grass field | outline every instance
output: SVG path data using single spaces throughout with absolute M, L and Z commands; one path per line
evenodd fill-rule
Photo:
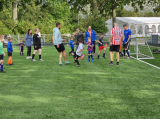
M 114 61 L 114 66 L 109 66 L 109 53 L 107 48 L 106 60 L 100 57 L 100 61 L 96 59 L 94 63 L 90 62 L 86 63 L 87 57 L 85 55 L 84 59 L 80 60 L 81 67 L 75 67 L 72 56 L 68 56 L 68 61 L 72 62 L 70 65 L 58 66 L 58 54 L 54 47 L 43 47 L 43 52 L 42 57 L 45 62 L 31 62 L 30 60 L 26 60 L 24 56 L 19 56 L 19 47 L 14 47 L 13 60 L 14 66 L 4 66 L 6 73 L 4 74 L 0 73 L 0 119 L 160 119 L 160 70 L 133 59 L 129 60 L 123 59 L 120 60 L 120 66 L 116 66 Z M 65 46 L 68 53 L 70 51 L 69 47 Z M 87 55 L 87 54 L 86 47 L 83 53 Z M 5 65 L 7 62 L 7 57 L 5 57 Z M 38 54 L 34 59 L 38 60 Z

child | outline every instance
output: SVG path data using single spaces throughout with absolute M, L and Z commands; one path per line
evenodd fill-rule
M 101 33 L 101 35 L 98 41 L 99 45 L 99 47 L 98 58 L 97 58 L 98 60 L 102 49 L 104 50 L 103 57 L 104 58 L 106 59 L 105 55 L 106 51 L 106 49 L 103 44 L 103 41 L 104 33 Z
M 92 58 L 92 62 L 94 62 L 94 59 L 92 54 L 93 50 L 93 46 L 94 46 L 92 42 L 91 43 L 91 38 L 90 37 L 86 38 L 88 39 L 88 46 L 87 44 L 88 48 L 87 51 L 88 49 L 88 58 L 87 62 L 90 62 L 90 56 Z
M 12 54 L 13 50 L 12 45 L 12 41 L 13 39 L 12 38 L 8 38 L 8 42 L 7 49 L 9 59 L 8 60 L 7 65 L 13 65 L 12 60 Z
M 3 61 L 3 56 L 5 56 L 5 54 L 3 50 L 3 46 L 4 36 L 0 35 L 0 71 L 1 73 L 5 73 L 5 71 L 3 69 L 3 65 L 4 59 Z
M 24 57 L 23 50 L 23 45 L 24 47 L 23 39 L 19 40 L 22 42 L 19 43 L 20 49 L 20 55 L 21 57 L 21 52 Z
M 75 62 L 77 62 L 77 67 L 81 67 L 80 66 L 78 59 L 80 57 L 81 57 L 83 49 L 84 49 L 83 41 L 82 38 L 79 38 L 78 41 L 79 45 L 76 51 L 77 52 L 72 52 L 72 53 L 73 58 L 74 56 Z
M 74 45 L 73 38 L 72 36 L 70 40 L 70 44 L 71 52 L 70 50 L 69 55 L 73 52 L 74 52 Z

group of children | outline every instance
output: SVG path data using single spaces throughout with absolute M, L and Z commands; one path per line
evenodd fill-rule
M 77 67 L 81 66 L 80 65 L 78 59 L 80 57 L 81 57 L 83 49 L 84 49 L 83 41 L 80 37 L 80 39 L 78 39 L 79 44 L 77 50 L 76 48 L 76 52 L 74 52 L 74 45 L 73 38 L 72 36 L 70 42 L 71 52 L 70 50 L 69 55 L 72 53 L 73 58 L 74 57 L 76 63 L 77 61 Z M 90 62 L 90 61 L 94 62 L 93 53 L 93 49 L 94 45 L 91 41 L 91 38 L 89 37 L 87 38 L 87 42 L 88 50 L 87 48 L 88 52 L 88 60 L 85 62 Z M 101 35 L 98 41 L 99 45 L 99 50 L 97 59 L 99 59 L 101 51 L 104 50 L 103 57 L 104 58 L 106 59 L 105 55 L 106 51 L 106 49 L 104 45 L 103 46 L 103 41 L 104 33 L 101 33 Z

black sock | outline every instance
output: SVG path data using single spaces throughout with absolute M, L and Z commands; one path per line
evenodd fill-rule
M 32 58 L 33 60 L 35 55 L 33 53 Z
M 21 56 L 21 53 L 20 54 Z
M 78 60 L 74 60 L 77 62 L 77 65 L 80 65 Z
M 103 57 L 105 57 L 105 53 L 103 53 Z
M 41 59 L 41 55 L 39 55 L 39 59 Z
M 110 62 L 113 63 L 113 61 Z
M 125 57 L 125 50 L 123 50 L 124 55 Z

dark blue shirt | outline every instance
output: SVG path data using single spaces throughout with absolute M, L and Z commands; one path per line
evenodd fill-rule
M 99 43 L 99 48 L 101 46 L 103 46 L 103 37 L 100 37 L 99 40 L 102 44 L 102 45 Z
M 128 30 L 124 30 L 124 34 L 125 38 L 124 37 L 124 42 L 127 42 L 128 40 L 130 34 L 131 36 L 131 30 L 129 28 Z M 131 39 L 128 41 L 131 42 Z

